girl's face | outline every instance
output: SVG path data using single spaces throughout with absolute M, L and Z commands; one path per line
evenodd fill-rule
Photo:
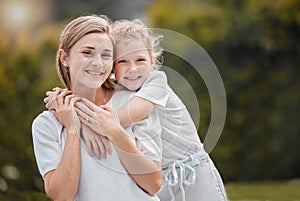
M 116 46 L 116 60 L 114 66 L 114 71 L 117 82 L 130 90 L 138 90 L 148 77 L 150 72 L 153 68 L 154 63 L 152 57 L 151 59 L 150 53 L 145 44 L 142 40 L 132 40 L 127 43 L 122 43 Z
M 75 44 L 71 49 L 69 55 L 66 55 L 62 49 L 61 57 L 62 63 L 70 67 L 70 71 L 72 87 L 74 90 L 74 85 L 79 86 L 83 85 L 87 87 L 95 89 L 101 87 L 110 74 L 112 69 L 113 59 L 113 46 L 110 37 L 105 33 L 91 33 L 86 35 L 79 40 Z

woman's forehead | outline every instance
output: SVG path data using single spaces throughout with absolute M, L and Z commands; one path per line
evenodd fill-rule
M 111 50 L 113 49 L 113 45 L 111 39 L 108 35 L 107 33 L 91 33 L 84 36 L 80 39 L 74 44 L 74 47 L 79 48 L 85 48 L 85 47 L 93 49 L 99 48 Z

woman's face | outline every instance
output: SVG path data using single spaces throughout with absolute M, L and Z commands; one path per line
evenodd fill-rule
M 130 90 L 138 90 L 148 77 L 153 67 L 153 60 L 150 56 L 149 50 L 147 48 L 145 44 L 142 40 L 132 40 L 125 44 L 121 43 L 116 46 L 116 60 L 114 66 L 114 71 L 117 82 Z
M 74 85 L 78 86 L 80 84 L 90 88 L 94 88 L 95 89 L 101 87 L 110 74 L 112 69 L 113 59 L 113 46 L 110 37 L 105 33 L 91 33 L 86 35 L 76 42 L 74 46 L 70 49 L 70 54 L 65 57 L 65 60 L 70 68 L 70 72 L 71 78 L 72 88 L 74 88 Z

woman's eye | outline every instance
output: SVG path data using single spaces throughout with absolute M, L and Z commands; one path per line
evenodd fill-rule
M 102 54 L 102 56 L 103 58 L 108 59 L 112 58 L 112 55 L 110 54 Z
M 91 55 L 91 51 L 83 51 L 82 53 L 85 55 Z

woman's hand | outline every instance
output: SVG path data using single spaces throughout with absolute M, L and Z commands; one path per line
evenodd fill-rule
M 94 153 L 97 158 L 103 157 L 101 158 L 106 158 L 107 154 L 111 154 L 112 152 L 110 144 L 108 138 L 104 136 L 99 135 L 88 127 L 81 124 L 82 130 L 82 136 L 88 149 L 88 153 L 92 156 Z M 57 87 L 51 91 L 47 91 L 46 94 L 47 98 L 44 98 L 44 102 L 46 103 L 46 108 L 48 108 L 57 118 L 64 126 L 63 122 L 65 118 L 65 117 L 60 116 L 65 114 L 60 114 L 62 109 L 63 108 L 58 108 L 58 102 L 63 102 L 60 99 L 67 95 L 70 95 L 72 92 L 66 89 L 62 89 Z M 79 96 L 76 100 L 80 100 Z M 73 118 L 68 118 L 71 119 Z
M 120 122 L 117 114 L 109 105 L 101 106 L 96 106 L 95 104 L 84 98 L 82 100 L 76 103 L 75 108 L 76 106 L 76 111 L 79 117 L 81 122 L 91 128 L 92 130 L 101 135 L 109 137 L 118 132 L 115 131 L 123 130 L 122 125 L 121 127 Z
M 84 124 L 82 124 L 82 135 L 86 145 L 88 149 L 89 154 L 92 156 L 93 154 L 94 153 L 97 158 L 100 159 L 100 153 L 102 158 L 106 158 L 108 152 L 108 154 L 111 154 L 112 153 L 110 144 L 108 138 L 104 136 L 100 135 L 95 132 L 90 128 Z

